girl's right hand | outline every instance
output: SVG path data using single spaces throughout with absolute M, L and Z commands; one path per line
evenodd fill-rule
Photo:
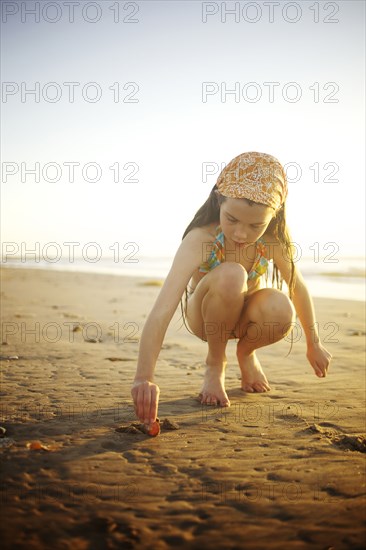
M 136 416 L 138 417 L 141 422 L 148 425 L 155 422 L 157 415 L 160 390 L 158 386 L 149 380 L 135 380 L 132 386 L 131 393 L 133 398 Z

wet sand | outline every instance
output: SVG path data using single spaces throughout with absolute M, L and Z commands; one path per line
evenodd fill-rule
M 314 298 L 321 340 L 334 357 L 327 378 L 317 378 L 306 358 L 305 339 L 299 328 L 289 357 L 290 342 L 284 340 L 257 352 L 273 390 L 266 394 L 246 394 L 241 391 L 234 341 L 228 342 L 226 386 L 232 404 L 229 409 L 201 406 L 196 398 L 202 382 L 207 344 L 190 334 L 182 324 L 179 307 L 170 324 L 158 361 L 155 380 L 161 389 L 159 417 L 178 424 L 178 430 L 163 430 L 155 439 L 144 434 L 115 431 L 135 421 L 130 390 L 136 367 L 139 338 L 146 318 L 160 290 L 159 285 L 142 284 L 149 280 L 116 276 L 9 268 L 2 270 L 1 425 L 7 430 L 0 439 L 2 466 L 2 548 L 28 549 L 181 548 L 250 549 L 363 548 L 365 544 L 365 436 L 364 305 L 360 302 Z

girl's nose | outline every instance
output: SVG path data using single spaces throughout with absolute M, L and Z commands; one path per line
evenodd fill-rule
M 247 238 L 247 237 L 246 233 L 243 232 L 239 234 L 235 234 L 234 239 L 237 242 L 246 242 Z

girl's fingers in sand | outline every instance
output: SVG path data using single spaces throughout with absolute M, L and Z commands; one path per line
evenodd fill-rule
M 316 375 L 319 377 L 324 377 L 324 373 L 322 369 L 319 367 L 317 363 L 312 363 L 312 366 Z
M 327 372 L 332 356 L 320 343 L 315 346 L 312 346 L 307 352 L 307 358 L 314 369 L 315 373 L 318 377 L 325 377 L 327 374 Z
M 316 362 L 316 366 L 321 375 L 325 377 L 327 373 L 328 365 L 329 363 L 325 360 L 317 360 Z
M 150 424 L 156 420 L 158 406 L 158 402 L 160 390 L 158 386 L 152 382 L 147 380 L 140 381 L 134 381 L 131 392 L 134 402 L 135 410 L 136 414 L 140 421 L 146 424 Z
M 146 388 L 146 386 L 144 386 L 143 391 L 143 402 L 142 419 L 145 424 L 149 424 L 150 413 L 151 395 L 150 388 Z
M 147 411 L 147 416 L 144 418 L 147 419 L 149 423 L 153 423 L 156 421 L 158 409 L 158 403 L 159 395 L 160 391 L 158 386 L 154 384 L 153 384 L 151 388 L 150 389 L 150 404 L 149 411 Z

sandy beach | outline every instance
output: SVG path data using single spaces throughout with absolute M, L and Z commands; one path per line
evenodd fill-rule
M 364 306 L 362 302 L 314 298 L 321 340 L 333 356 L 327 378 L 317 378 L 306 358 L 305 338 L 299 326 L 291 353 L 290 342 L 284 340 L 257 352 L 273 390 L 265 394 L 246 394 L 240 390 L 240 373 L 235 356 L 235 341 L 228 342 L 226 384 L 232 406 L 228 409 L 201 406 L 197 399 L 203 376 L 207 344 L 190 334 L 182 324 L 179 307 L 170 324 L 156 368 L 155 382 L 161 387 L 159 417 L 177 424 L 179 429 L 163 429 L 157 438 L 117 430 L 136 421 L 130 390 L 136 367 L 139 339 L 146 318 L 161 288 L 150 279 L 41 270 L 4 268 L 2 274 L 1 427 L 0 450 L 2 461 L 2 547 L 9 549 L 165 549 L 169 548 L 262 549 L 362 549 L 365 544 L 365 405 Z

